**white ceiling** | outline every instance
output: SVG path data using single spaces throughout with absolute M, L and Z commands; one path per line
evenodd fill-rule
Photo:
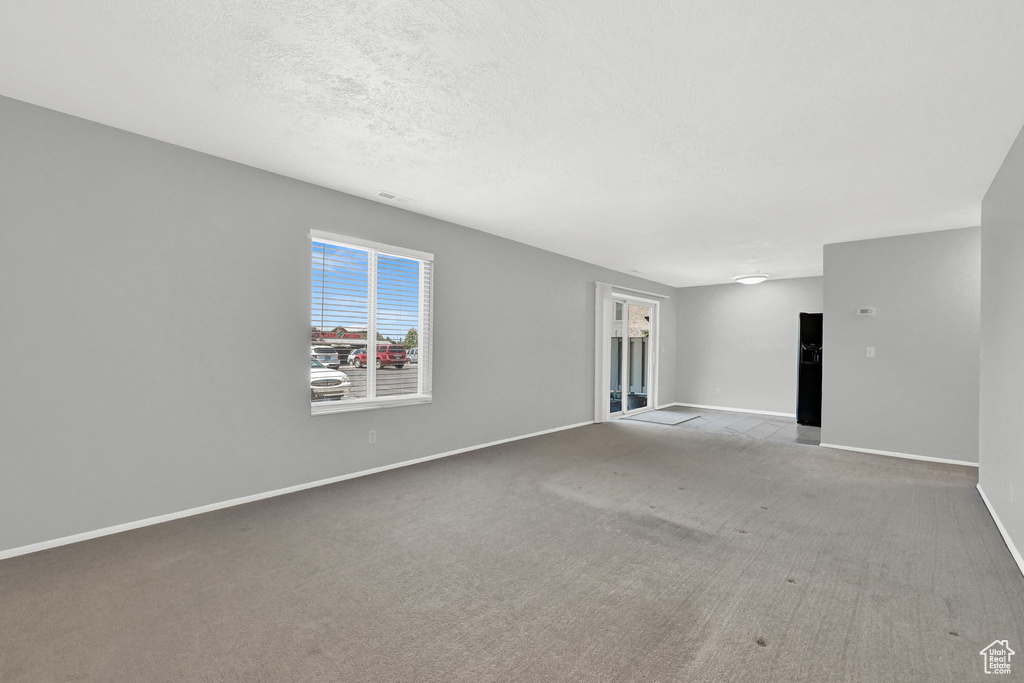
M 406 208 L 674 286 L 725 282 L 741 272 L 760 269 L 778 278 L 821 274 L 823 243 L 978 225 L 981 199 L 1024 120 L 1024 2 L 989 0 L 864 0 L 850 4 L 817 0 L 531 0 L 489 2 L 482 0 L 160 0 L 7 0 L 0 4 L 0 94 L 367 198 L 384 189 L 414 199 Z

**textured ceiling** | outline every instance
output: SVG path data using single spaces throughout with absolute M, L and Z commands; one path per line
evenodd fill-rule
M 675 286 L 723 282 L 755 268 L 783 278 L 820 274 L 823 243 L 979 224 L 981 199 L 1024 120 L 1024 2 L 930 0 L 823 2 L 819 0 L 580 1 L 386 0 L 374 3 L 330 0 L 162 0 L 8 0 L 0 4 L 0 94 L 364 197 L 386 190 L 414 199 L 406 208 Z

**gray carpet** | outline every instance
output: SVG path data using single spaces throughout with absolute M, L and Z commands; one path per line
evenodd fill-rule
M 971 469 L 620 421 L 562 432 L 0 562 L 0 681 L 17 681 L 466 681 L 984 681 L 979 650 L 998 637 L 1020 652 L 1024 642 L 1024 582 L 980 500 Z
M 669 425 L 676 425 L 693 419 L 700 418 L 700 414 L 666 410 L 656 410 L 624 418 L 622 419 Z

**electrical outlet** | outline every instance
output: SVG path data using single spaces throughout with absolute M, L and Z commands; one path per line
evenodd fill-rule
M 375 430 L 370 430 L 369 433 L 369 443 L 371 444 L 375 444 L 377 440 L 377 434 Z
M 874 358 L 875 356 L 875 347 L 866 347 L 866 357 L 870 358 Z

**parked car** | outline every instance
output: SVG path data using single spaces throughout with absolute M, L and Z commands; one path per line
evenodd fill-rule
M 330 368 L 339 368 L 341 364 L 338 352 L 335 348 L 327 346 L 313 346 L 311 349 L 311 356 L 324 365 Z
M 387 365 L 392 365 L 397 369 L 403 368 L 405 364 L 409 362 L 404 346 L 398 345 L 378 345 L 377 350 L 376 367 L 379 369 Z M 366 349 L 360 349 L 353 354 L 349 356 L 349 362 L 355 367 L 361 367 L 367 364 Z
M 311 400 L 320 400 L 330 398 L 341 398 L 347 395 L 352 382 L 345 373 L 327 368 L 324 364 L 314 358 L 311 358 L 311 378 L 310 382 L 311 394 Z
M 407 357 L 410 363 L 418 363 L 418 348 L 407 349 Z

